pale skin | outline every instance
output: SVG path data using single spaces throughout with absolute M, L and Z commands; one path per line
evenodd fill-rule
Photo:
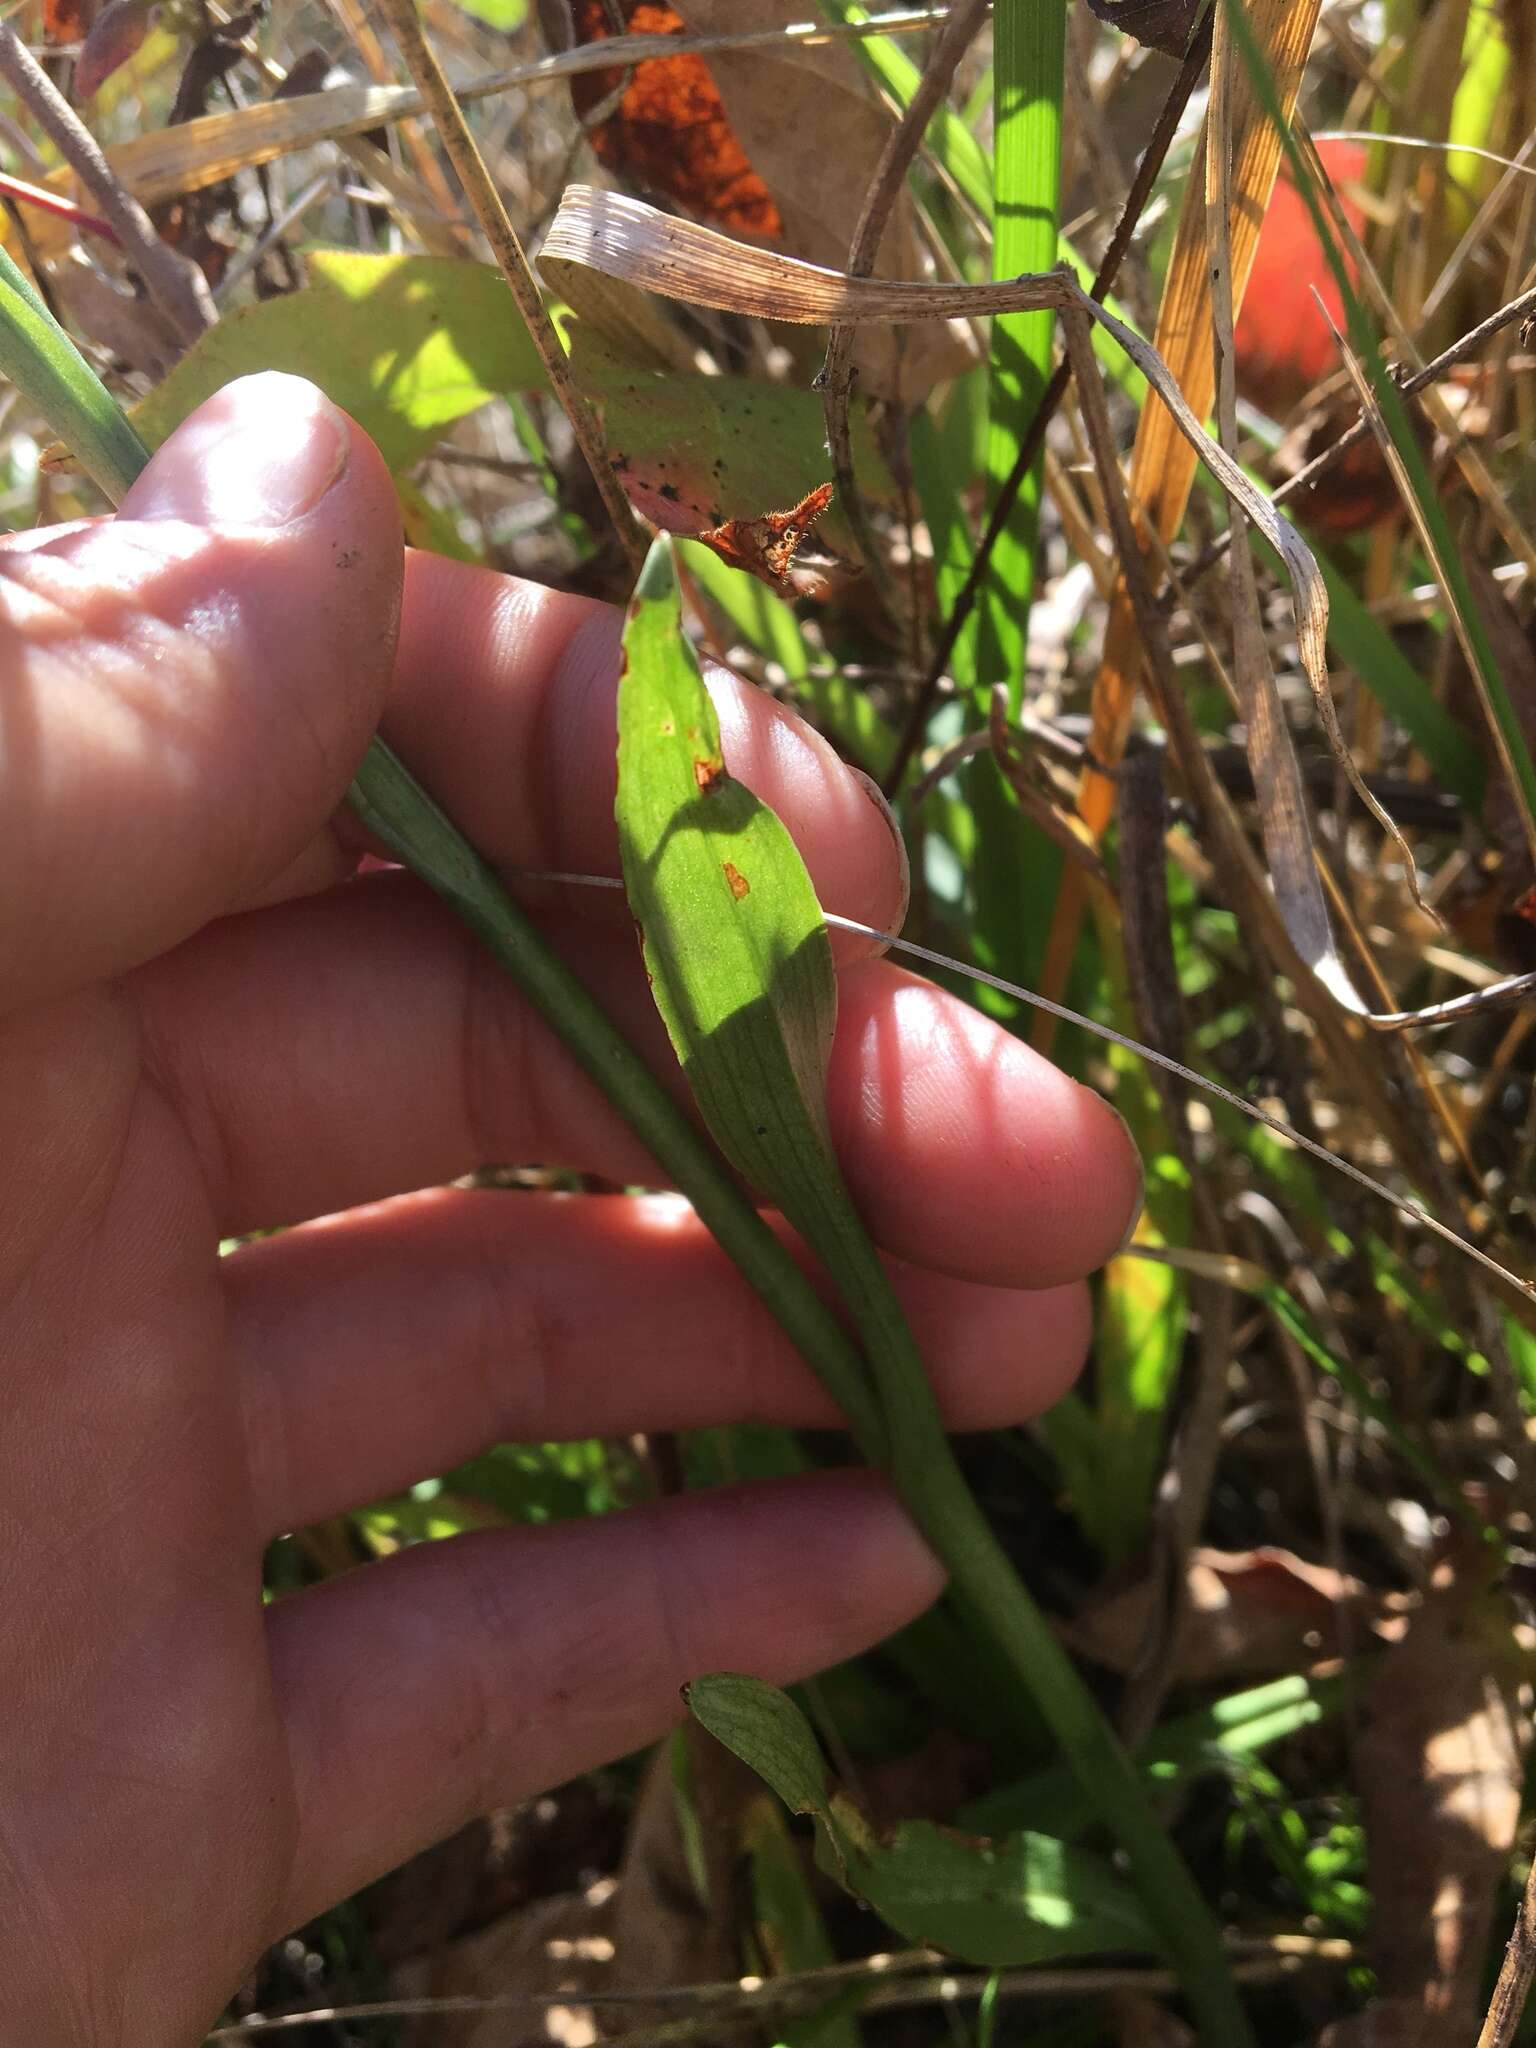
M 441 1185 L 490 1161 L 558 1161 L 625 1184 L 660 1180 L 621 1122 L 451 918 L 407 875 L 350 876 L 364 842 L 340 800 L 377 725 L 492 860 L 513 870 L 617 871 L 612 808 L 617 619 L 607 608 L 401 549 L 392 484 L 367 439 L 305 384 L 266 377 L 229 388 L 172 437 L 113 520 L 0 544 L 0 1364 L 0 2038 L 38 2048 L 189 2048 L 265 1944 L 471 1818 L 651 1741 L 676 1718 L 682 1681 L 724 1667 L 789 1681 L 871 1645 L 935 1597 L 941 1572 L 881 1482 L 857 1472 L 671 1500 L 606 1521 L 487 1532 L 413 1550 L 263 1609 L 261 1555 L 273 1536 L 383 1496 L 497 1442 L 760 1420 L 826 1425 L 834 1411 L 766 1313 L 676 1200 L 462 1193 Z M 1140 1195 L 1135 1157 L 1113 1112 L 973 1012 L 845 939 L 830 1114 L 848 1181 L 893 1268 L 954 1428 L 998 1426 L 1035 1414 L 1070 1382 L 1088 1342 L 1085 1275 L 1117 1247 Z M 889 823 L 862 785 L 783 708 L 717 674 L 727 760 L 790 824 L 827 905 L 884 929 L 901 919 L 903 879 Z M 548 886 L 528 896 L 621 1024 L 665 1062 L 627 921 L 611 899 Z M 285 1232 L 220 1259 L 220 1239 L 283 1225 Z

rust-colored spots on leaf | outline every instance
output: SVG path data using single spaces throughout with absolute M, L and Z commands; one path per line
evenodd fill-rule
M 747 158 L 728 121 L 715 82 L 702 58 L 687 52 L 637 63 L 627 77 L 618 69 L 579 74 L 570 83 L 577 116 L 586 117 L 623 88 L 616 108 L 590 130 L 594 150 L 608 170 L 643 192 L 668 198 L 695 218 L 734 233 L 769 238 L 781 236 L 784 228 L 775 202 Z M 634 34 L 684 34 L 686 24 L 672 7 L 649 0 L 619 0 L 627 31 Z M 607 38 L 612 32 L 604 0 L 575 0 L 573 15 L 577 41 L 586 44 Z
M 725 771 L 722 757 L 717 753 L 706 756 L 695 756 L 693 763 L 694 780 L 700 794 L 706 796 L 713 795 L 724 778 Z
M 749 572 L 778 590 L 783 587 L 796 553 L 834 496 L 831 482 L 816 487 L 787 512 L 769 513 L 756 518 L 730 520 L 699 533 L 696 537 L 731 566 Z
M 750 891 L 750 883 L 731 861 L 725 861 L 723 865 L 723 871 L 734 898 L 740 902 Z

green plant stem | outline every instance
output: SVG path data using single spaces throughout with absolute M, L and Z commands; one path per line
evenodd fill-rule
M 821 1377 L 847 1416 L 860 1449 L 872 1463 L 884 1463 L 885 1438 L 862 1355 L 793 1259 L 742 1193 L 715 1152 L 484 862 L 383 741 L 373 740 L 347 797 L 356 815 L 472 929 L 650 1151 Z
M 891 1445 L 887 1469 L 898 1494 L 950 1576 L 952 1589 L 984 1629 L 1046 1721 L 1099 1820 L 1126 1856 L 1146 1911 L 1164 1940 L 1203 2040 L 1224 2048 L 1252 2048 L 1253 2039 L 1212 1914 L 1148 1797 L 1145 1782 L 1026 1588 L 971 1493 L 945 1431 L 931 1385 L 884 1270 L 871 1249 L 856 1271 L 839 1275 L 874 1374 Z
M 147 451 L 114 400 L 87 368 L 57 326 L 43 301 L 7 253 L 0 247 L 0 375 L 13 384 L 39 416 L 54 426 L 68 441 L 79 460 L 115 503 L 148 459 Z M 76 365 L 85 371 L 93 389 L 81 387 Z

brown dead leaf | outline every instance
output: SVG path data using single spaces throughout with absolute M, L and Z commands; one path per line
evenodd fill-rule
M 838 43 L 808 47 L 786 44 L 783 55 L 752 52 L 712 54 L 709 66 L 735 134 L 777 205 L 784 229 L 778 243 L 786 252 L 834 269 L 843 270 L 865 194 L 893 121 L 873 94 L 856 55 Z M 962 372 L 975 358 L 968 332 L 961 327 L 937 323 L 902 334 L 889 329 L 861 333 L 854 347 L 862 395 L 919 405 L 936 383 Z M 679 11 L 694 33 L 711 34 L 792 23 L 805 15 L 800 0 L 682 0 Z M 893 211 L 874 267 L 882 277 L 913 279 L 925 274 L 912 208 L 903 194 Z
M 1379 1595 L 1355 1579 L 1276 1547 L 1232 1553 L 1205 1548 L 1191 1552 L 1183 1616 L 1169 1657 L 1171 1685 L 1244 1675 L 1275 1675 L 1303 1670 L 1344 1654 L 1372 1632 L 1390 1631 L 1402 1604 L 1396 1595 Z M 1063 1632 L 1074 1647 L 1111 1670 L 1126 1674 L 1138 1668 L 1150 1633 L 1162 1611 L 1162 1589 L 1147 1580 L 1085 1612 Z
M 592 2009 L 583 2003 L 582 1993 L 611 1987 L 615 1890 L 612 1880 L 603 1880 L 583 1894 L 556 1895 L 539 1901 L 422 1960 L 397 1969 L 391 1979 L 395 1996 L 439 2000 L 484 1999 L 487 2009 L 468 2013 L 439 2010 L 406 2023 L 408 2048 L 510 2048 L 510 2044 L 563 2041 L 570 2048 L 582 2048 L 600 2038 Z
M 696 1844 L 707 1894 L 701 1898 L 685 1838 L 671 1742 L 663 1741 L 653 1753 L 634 1813 L 622 1868 L 613 1930 L 615 1953 L 612 1984 L 631 1989 L 715 1982 L 737 1976 L 742 1968 L 735 1878 L 742 1853 L 744 1820 L 750 1803 L 762 1795 L 755 1773 L 691 1723 L 676 1738 L 687 1746 L 688 1800 L 697 1823 Z M 623 2026 L 637 2029 L 676 2016 L 655 2007 L 634 2004 L 623 2009 Z M 722 2021 L 710 2036 L 712 2047 L 729 2048 L 744 2037 Z
M 1365 1724 L 1352 1761 L 1368 1838 L 1369 1880 L 1374 1904 L 1371 1949 L 1381 1996 L 1372 2010 L 1326 2029 L 1319 2048 L 1463 2048 L 1474 2039 L 1482 2012 L 1483 1971 L 1493 1912 L 1516 1834 L 1529 1729 L 1529 1662 L 1505 1595 L 1490 1584 L 1491 1560 L 1482 1554 L 1445 1560 L 1401 1643 L 1383 1660 L 1361 1705 Z

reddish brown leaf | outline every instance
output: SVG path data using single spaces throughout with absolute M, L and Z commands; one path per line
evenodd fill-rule
M 109 0 L 109 4 L 97 17 L 86 37 L 76 65 L 74 78 L 75 99 L 82 101 L 90 99 L 116 70 L 136 53 L 143 43 L 151 22 L 152 8 L 149 0 Z
M 594 151 L 609 170 L 642 193 L 668 198 L 693 217 L 738 234 L 770 238 L 782 234 L 782 223 L 774 200 L 748 160 L 727 119 L 718 91 L 704 60 L 690 53 L 643 61 L 632 68 L 627 84 L 620 69 L 581 74 L 572 79 L 572 100 L 584 120 L 623 87 L 616 109 L 590 129 Z M 684 34 L 686 25 L 672 7 L 653 0 L 628 0 L 622 9 L 628 31 L 637 34 Z M 589 44 L 612 34 L 602 0 L 575 0 L 573 15 L 577 42 Z

